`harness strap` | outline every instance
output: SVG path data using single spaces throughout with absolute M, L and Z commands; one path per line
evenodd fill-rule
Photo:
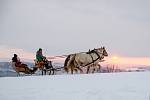
M 94 60 L 92 55 L 90 53 L 90 55 L 92 59 L 92 63 L 94 64 Z
M 87 53 L 91 56 L 92 60 L 93 61 L 89 63 L 84 66 L 81 67 L 85 67 L 93 63 L 93 65 L 95 61 L 96 62 L 99 58 L 101 60 L 102 59 L 98 53 L 94 50 L 93 50 L 89 52 L 79 52 L 82 53 Z M 91 54 L 91 53 L 95 53 L 98 57 L 98 58 L 94 60 L 92 55 Z M 74 60 L 76 64 L 77 64 L 76 60 Z M 76 55 L 75 53 L 75 55 L 74 58 Z
M 82 67 L 85 67 L 93 63 L 93 65 L 95 61 L 96 62 L 99 58 L 101 61 L 101 58 L 99 54 L 95 51 L 93 49 L 94 54 L 95 52 L 98 57 L 97 59 L 93 60 L 93 58 L 91 54 L 89 55 L 91 56 L 93 61 L 89 63 Z

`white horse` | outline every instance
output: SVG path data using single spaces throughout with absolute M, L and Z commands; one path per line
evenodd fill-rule
M 80 70 L 80 72 L 83 72 L 81 68 L 84 67 L 88 66 L 86 67 L 88 67 L 87 72 L 87 74 L 91 65 L 98 65 L 99 62 L 103 60 L 102 59 L 105 57 L 103 56 L 108 56 L 108 54 L 105 49 L 105 47 L 100 47 L 102 48 L 99 48 L 92 50 L 88 52 L 83 53 L 79 53 L 68 55 L 68 56 L 65 61 L 64 66 L 65 71 L 68 72 L 69 72 L 69 69 L 71 69 L 71 73 L 73 74 L 73 70 L 78 71 L 76 70 Z

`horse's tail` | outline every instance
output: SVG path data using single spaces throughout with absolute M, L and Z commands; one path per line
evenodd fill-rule
M 68 64 L 69 59 L 70 61 L 70 56 L 72 55 L 68 55 L 66 59 L 65 58 L 64 66 L 65 68 Z
M 72 64 L 75 58 L 75 55 L 77 54 L 72 54 L 68 55 L 68 56 L 65 61 L 64 66 L 64 67 L 68 65 Z
M 64 69 L 68 72 L 68 68 L 72 63 L 73 65 L 73 62 L 75 58 L 75 54 L 72 54 L 68 55 L 65 61 L 64 65 Z
M 68 69 L 67 64 L 68 66 L 68 62 L 70 59 L 71 54 L 70 56 L 69 54 L 65 60 L 64 65 L 64 70 L 68 73 L 69 70 Z

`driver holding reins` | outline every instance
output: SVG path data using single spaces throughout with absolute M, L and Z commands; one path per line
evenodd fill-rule
M 39 64 L 43 64 L 47 69 L 48 63 L 47 64 L 48 61 L 44 55 L 43 57 L 42 48 L 38 48 L 40 49 L 36 52 L 36 59 Z
M 40 47 L 39 49 L 36 53 L 36 58 L 38 62 L 44 61 L 46 58 L 44 55 L 43 57 L 42 50 Z

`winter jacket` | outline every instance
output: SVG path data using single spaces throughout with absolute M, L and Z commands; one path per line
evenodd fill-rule
M 37 61 L 43 61 L 44 57 L 45 58 L 42 53 L 43 52 L 37 51 L 36 56 Z

